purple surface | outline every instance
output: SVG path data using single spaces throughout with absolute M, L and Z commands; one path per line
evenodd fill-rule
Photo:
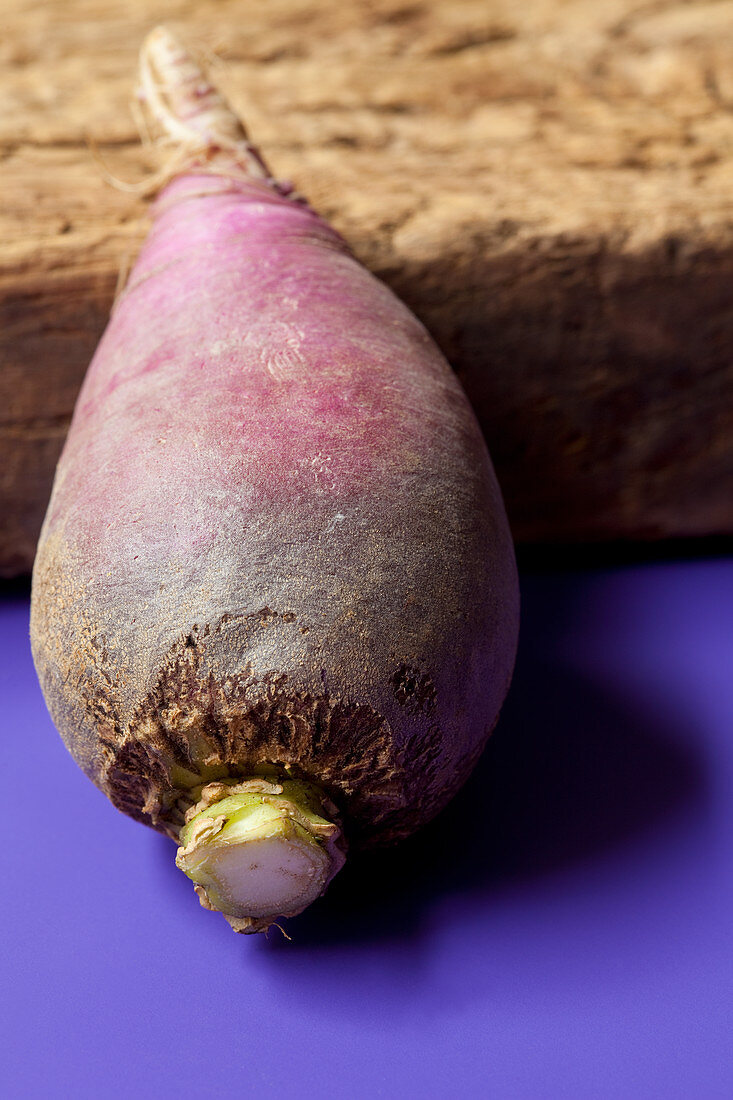
M 8 596 L 2 606 L 2 738 L 5 781 L 2 935 L 4 1096 L 132 1097 L 206 1096 L 415 1097 L 724 1098 L 733 1096 L 733 562 L 648 565 L 523 578 L 523 635 L 514 687 L 492 744 L 467 788 L 440 819 L 398 852 L 353 867 L 309 913 L 288 924 L 293 940 L 235 937 L 222 919 L 200 909 L 187 881 L 173 868 L 173 845 L 117 813 L 77 770 L 51 727 L 33 672 L 27 641 L 27 600 Z

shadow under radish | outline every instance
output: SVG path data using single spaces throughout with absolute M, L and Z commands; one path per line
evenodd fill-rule
M 410 943 L 414 955 L 433 910 L 444 900 L 453 906 L 490 907 L 508 891 L 539 889 L 554 877 L 638 844 L 651 831 L 673 826 L 684 814 L 699 813 L 705 804 L 706 776 L 704 756 L 695 745 L 694 720 L 664 700 L 655 701 L 652 715 L 618 687 L 595 682 L 572 666 L 564 640 L 584 608 L 589 584 L 583 575 L 557 574 L 524 579 L 522 633 L 513 683 L 498 726 L 473 775 L 452 803 L 420 833 L 392 849 L 352 855 L 325 895 L 299 916 L 286 921 L 258 941 L 267 952 Z M 185 902 L 190 900 L 191 884 L 174 866 L 171 845 L 160 839 L 171 889 Z
M 432 909 L 443 900 L 468 906 L 489 906 L 507 890 L 536 888 L 549 878 L 638 843 L 652 829 L 663 829 L 705 805 L 705 760 L 692 746 L 691 719 L 669 707 L 656 707 L 654 717 L 640 713 L 633 700 L 590 681 L 553 654 L 553 639 L 574 599 L 582 597 L 582 582 L 562 577 L 552 586 L 540 583 L 524 594 L 523 632 L 513 684 L 497 728 L 475 772 L 453 802 L 419 834 L 391 850 L 353 856 L 322 898 L 298 917 L 282 923 L 291 941 L 273 933 L 267 946 L 291 949 L 418 937 Z

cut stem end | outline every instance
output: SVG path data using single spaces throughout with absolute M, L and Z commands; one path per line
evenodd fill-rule
M 324 797 L 312 785 L 289 779 L 279 784 L 257 777 L 237 784 L 212 783 L 202 789 L 200 802 L 190 810 L 180 836 L 180 844 L 175 863 L 193 881 L 202 906 L 222 912 L 237 932 L 264 931 L 280 917 L 295 916 L 320 896 L 345 860 L 339 825 L 325 817 Z

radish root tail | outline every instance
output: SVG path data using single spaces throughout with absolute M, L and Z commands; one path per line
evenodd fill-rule
M 211 160 L 224 161 L 231 172 L 232 164 L 249 177 L 274 182 L 259 152 L 250 141 L 241 120 L 208 78 L 203 69 L 167 27 L 156 27 L 145 39 L 140 54 L 138 100 L 142 107 L 146 123 L 144 131 L 155 144 L 173 146 L 172 156 L 145 186 L 152 190 L 193 164 L 212 168 Z

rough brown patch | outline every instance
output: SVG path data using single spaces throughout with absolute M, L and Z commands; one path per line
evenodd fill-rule
M 435 687 L 429 675 L 421 674 L 420 670 L 411 665 L 402 664 L 393 675 L 392 682 L 395 696 L 400 705 L 425 713 L 431 713 L 435 710 L 436 698 L 436 692 Z
M 166 783 L 166 770 L 162 763 L 142 741 L 130 740 L 118 747 L 114 753 L 114 762 L 107 772 L 109 797 L 116 807 L 130 816 L 145 823 L 150 823 L 152 815 L 158 812 L 159 807 L 156 792 Z
M 228 676 L 220 680 L 205 670 L 206 638 L 194 628 L 172 650 L 154 688 L 138 708 L 122 741 L 108 740 L 104 783 L 112 802 L 127 813 L 163 831 L 170 831 L 176 822 L 175 807 L 187 791 L 175 785 L 175 764 L 203 780 L 221 776 L 247 777 L 257 765 L 275 764 L 318 783 L 344 812 L 349 839 L 358 843 L 364 833 L 379 834 L 382 823 L 400 816 L 409 800 L 409 778 L 418 749 L 424 760 L 428 787 L 433 761 L 439 757 L 440 733 L 436 726 L 429 737 L 399 751 L 388 723 L 369 706 L 349 704 L 325 692 L 320 696 L 291 690 L 286 677 L 274 674 L 257 682 L 245 667 L 239 676 Z

